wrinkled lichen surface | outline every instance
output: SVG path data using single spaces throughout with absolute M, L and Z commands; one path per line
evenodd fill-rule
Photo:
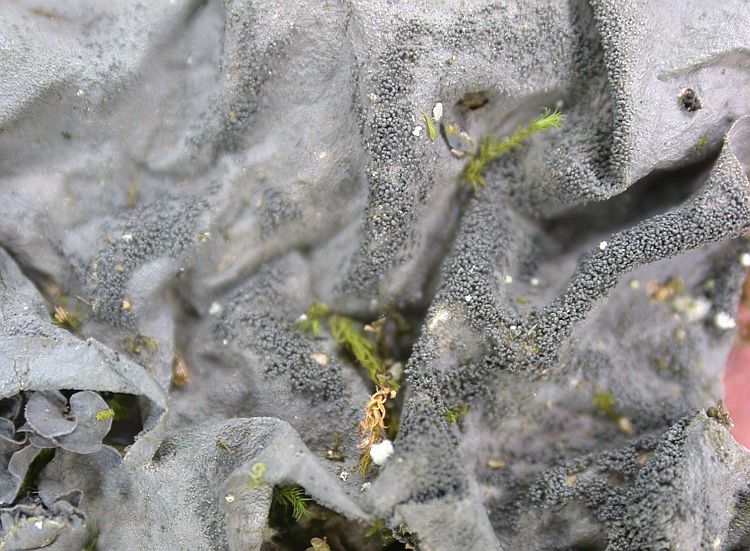
M 334 549 L 381 549 L 380 535 L 396 538 L 387 549 L 460 550 L 740 550 L 750 548 L 750 452 L 736 444 L 717 405 L 741 282 L 750 261 L 750 181 L 750 3 L 730 0 L 520 0 L 516 1 L 254 0 L 87 1 L 11 0 L 0 11 L 0 549 L 286 550 L 303 548 L 315 536 Z M 358 426 L 373 388 L 361 366 L 323 323 L 315 336 L 298 322 L 314 299 L 363 326 L 390 312 L 411 328 L 391 334 L 392 363 L 404 368 L 390 421 L 395 453 L 382 463 L 361 471 Z M 474 191 L 461 174 L 481 137 L 510 135 L 546 108 L 563 113 L 562 126 L 532 135 L 519 147 L 483 166 L 484 185 Z M 278 487 L 300 486 L 319 517 L 279 526 Z M 283 538 L 302 530 L 304 543 Z

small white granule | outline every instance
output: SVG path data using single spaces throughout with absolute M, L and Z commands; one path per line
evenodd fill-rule
M 133 237 L 132 234 L 125 234 L 121 236 L 121 239 L 127 243 L 129 243 L 133 241 Z
M 750 253 L 742 253 L 740 256 L 740 262 L 741 266 L 746 267 L 750 267 Z
M 720 312 L 715 315 L 714 319 L 714 323 L 716 327 L 723 330 L 728 330 L 736 328 L 736 322 L 733 317 L 728 314 L 724 312 Z
M 539 285 L 540 281 L 538 278 L 535 277 L 530 279 L 530 285 L 535 287 Z
M 417 137 L 421 136 L 422 128 L 421 126 L 417 126 L 413 129 L 412 134 Z
M 513 278 L 512 276 L 508 274 L 509 275 L 505 275 L 503 282 L 506 284 L 510 284 L 513 282 Z
M 209 315 L 215 316 L 221 314 L 223 310 L 223 307 L 217 302 L 213 302 L 210 306 L 209 311 Z
M 442 119 L 443 113 L 443 106 L 441 102 L 437 102 L 434 106 L 432 111 L 434 122 L 438 122 Z
M 472 301 L 472 296 L 470 295 L 466 295 L 464 298 L 467 303 Z
M 403 374 L 404 369 L 402 362 L 396 362 L 388 369 L 388 373 L 389 373 L 393 380 L 400 380 Z
M 374 445 L 370 448 L 370 455 L 373 462 L 377 465 L 382 465 L 394 454 L 394 449 L 391 441 L 386 439 Z
M 687 322 L 696 322 L 702 320 L 710 313 L 711 305 L 709 301 L 702 297 L 695 298 L 687 296 L 680 296 L 675 298 L 673 304 L 675 309 L 683 315 Z
M 607 241 L 601 241 L 599 244 L 599 248 L 600 250 L 604 250 L 606 249 L 608 245 Z

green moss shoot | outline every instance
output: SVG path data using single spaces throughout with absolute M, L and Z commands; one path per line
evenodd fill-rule
M 313 300 L 304 316 L 301 317 L 299 323 L 299 328 L 304 332 L 310 331 L 314 337 L 318 336 L 322 319 L 330 313 L 330 307 L 316 300 Z
M 135 356 L 142 354 L 144 350 L 152 353 L 156 350 L 158 343 L 154 338 L 140 334 L 135 335 L 126 335 L 123 339 L 123 346 L 128 353 Z
M 361 477 L 365 477 L 368 473 L 369 470 L 372 463 L 372 459 L 370 455 L 369 451 L 367 451 L 361 455 L 358 465 L 358 470 Z
M 376 518 L 373 523 L 366 527 L 364 534 L 366 538 L 370 538 L 379 537 L 382 543 L 383 547 L 386 547 L 397 541 L 392 531 L 388 528 L 382 518 Z
M 308 507 L 307 502 L 312 499 L 306 495 L 302 489 L 296 486 L 285 486 L 277 488 L 274 496 L 277 502 L 281 504 L 286 508 L 291 507 L 292 513 L 292 517 L 295 521 L 299 521 L 302 517 L 308 514 Z
M 251 467 L 251 471 L 250 480 L 248 486 L 251 490 L 257 488 L 266 484 L 263 478 L 266 468 L 264 462 L 255 462 Z
M 227 443 L 220 439 L 217 439 L 216 444 L 217 448 L 221 449 L 228 453 L 233 453 L 234 451 Z
M 431 116 L 424 111 L 422 111 L 427 131 L 427 136 L 430 141 L 434 141 L 437 137 L 437 129 L 435 124 Z
M 94 535 L 81 549 L 81 551 L 96 551 L 97 547 L 98 536 L 99 536 L 98 532 L 94 534 Z
M 108 408 L 97 412 L 96 411 L 95 418 L 97 421 L 101 421 L 115 417 L 115 412 L 113 408 Z
M 467 413 L 469 408 L 468 404 L 460 404 L 447 410 L 443 413 L 443 417 L 448 423 L 455 424 L 459 419 Z
M 695 145 L 695 151 L 700 152 L 706 144 L 708 139 L 708 135 L 707 133 L 703 133 L 699 138 Z
M 615 402 L 612 393 L 608 390 L 603 391 L 599 390 L 595 390 L 592 397 L 592 405 L 601 413 L 609 417 L 616 417 L 615 408 Z
M 377 387 L 381 386 L 387 377 L 382 361 L 375 350 L 375 343 L 366 337 L 358 328 L 356 322 L 344 316 L 334 315 L 329 320 L 329 325 L 333 338 L 338 345 L 346 348 L 365 369 L 369 377 Z
M 82 320 L 80 316 L 63 307 L 58 305 L 54 309 L 52 316 L 52 322 L 56 325 L 71 330 L 69 331 L 77 332 L 80 328 L 82 324 Z
M 556 110 L 552 111 L 545 108 L 541 114 L 523 127 L 517 127 L 514 133 L 509 137 L 499 138 L 492 136 L 486 136 L 482 138 L 475 154 L 469 159 L 464 167 L 462 174 L 463 179 L 473 187 L 475 192 L 479 185 L 486 185 L 482 172 L 486 164 L 520 146 L 523 141 L 533 134 L 552 128 L 560 128 L 562 120 L 562 114 Z

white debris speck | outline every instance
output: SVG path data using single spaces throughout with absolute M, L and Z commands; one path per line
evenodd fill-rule
M 433 118 L 435 122 L 439 122 L 442 118 L 443 114 L 443 106 L 441 102 L 437 102 L 434 106 L 432 112 Z
M 226 346 L 228 345 L 228 341 L 227 339 L 223 339 L 222 342 L 223 345 Z
M 364 482 L 361 486 L 361 491 L 363 492 L 367 490 L 371 487 L 371 482 Z
M 740 256 L 740 262 L 743 267 L 750 267 L 750 253 L 742 253 Z
M 223 309 L 222 305 L 217 302 L 213 302 L 210 306 L 209 311 L 209 315 L 216 316 L 222 313 Z
M 42 530 L 44 525 L 43 521 L 41 520 L 39 520 L 35 522 L 34 525 L 37 529 Z
M 348 472 L 344 470 L 343 469 L 339 475 L 340 479 L 345 482 L 347 480 L 348 476 Z
M 640 281 L 637 279 L 631 279 L 629 283 L 629 287 L 634 290 L 636 290 L 640 288 Z
M 394 451 L 393 445 L 391 441 L 387 439 L 373 445 L 370 449 L 370 455 L 373 462 L 377 465 L 382 465 L 393 455 Z
M 78 97 L 82 97 L 85 93 L 83 89 L 79 89 L 76 94 Z
M 472 296 L 470 295 L 466 295 L 464 298 L 467 303 L 472 301 Z
M 327 151 L 323 151 L 318 154 L 318 159 L 321 160 L 327 157 L 328 156 L 328 152 Z
M 127 243 L 129 243 L 133 241 L 133 237 L 132 234 L 125 234 L 121 236 L 121 239 Z
M 235 499 L 235 497 L 233 494 L 229 493 L 225 495 L 225 499 L 228 503 L 232 503 Z
M 535 277 L 530 279 L 530 285 L 535 287 L 539 285 L 540 284 L 540 280 L 537 278 Z
M 412 133 L 413 135 L 418 137 L 420 136 L 422 131 L 422 127 L 421 126 L 417 126 L 413 129 Z
M 324 353 L 320 352 L 314 352 L 310 354 L 310 357 L 319 364 L 323 366 L 327 365 L 329 361 L 329 357 Z
M 403 374 L 404 369 L 402 362 L 395 362 L 388 370 L 388 372 L 391 376 L 393 380 L 400 380 Z
M 687 296 L 679 296 L 673 300 L 674 308 L 690 323 L 699 321 L 703 319 L 710 313 L 711 305 L 709 301 L 702 297 L 695 298 Z
M 606 249 L 608 245 L 607 241 L 601 241 L 598 246 L 600 250 L 604 250 Z
M 504 277 L 503 282 L 506 284 L 510 284 L 513 282 L 513 278 L 511 275 L 507 274 Z
M 714 317 L 714 322 L 715 326 L 719 329 L 726 330 L 734 329 L 736 326 L 736 322 L 733 317 L 725 312 L 718 312 Z
M 428 328 L 432 329 L 441 323 L 449 319 L 450 319 L 450 314 L 449 310 L 443 308 L 439 308 L 434 314 L 428 324 Z

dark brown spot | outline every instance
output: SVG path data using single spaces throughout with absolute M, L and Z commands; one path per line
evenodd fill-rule
M 702 107 L 701 103 L 696 93 L 693 89 L 689 88 L 684 88 L 679 92 L 678 97 L 680 104 L 683 108 L 689 112 L 693 112 L 701 109 Z

